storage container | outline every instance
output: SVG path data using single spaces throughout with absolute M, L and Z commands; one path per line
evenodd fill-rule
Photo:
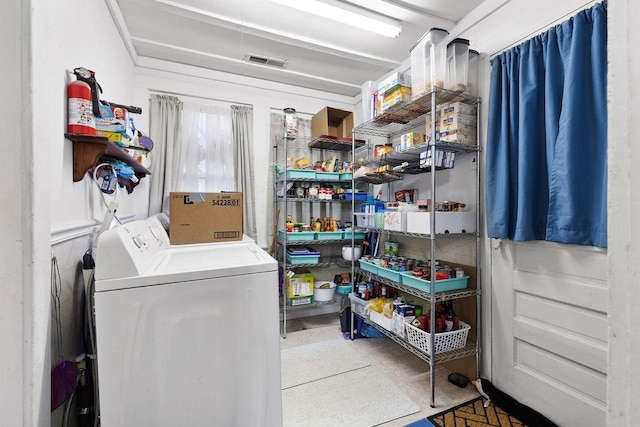
M 436 280 L 435 292 L 441 292 L 468 288 L 467 287 L 469 276 L 462 276 L 464 277 L 444 280 Z M 407 286 L 426 292 L 430 292 L 431 281 L 413 276 L 413 272 L 400 272 L 401 279 L 401 283 Z
M 375 311 L 370 310 L 369 315 L 370 320 L 380 326 L 386 330 L 391 331 L 392 329 L 392 319 L 387 317 L 382 314 Z
M 468 333 L 471 327 L 464 322 L 460 321 L 460 326 L 458 330 L 454 331 L 438 333 L 435 334 L 435 346 L 434 353 L 438 353 L 463 348 L 466 344 Z M 410 344 L 426 353 L 431 353 L 431 334 L 407 323 L 405 324 L 407 339 Z
M 384 278 L 400 283 L 401 279 L 400 272 L 398 271 L 382 267 L 378 267 L 377 273 L 380 277 Z
M 316 251 L 312 248 L 308 247 L 303 248 L 301 247 L 296 247 L 294 248 L 287 248 L 287 253 L 286 257 L 288 263 L 293 265 L 310 264 L 316 264 L 319 262 L 320 252 Z
M 331 301 L 334 297 L 336 290 L 336 284 L 332 282 L 324 281 L 319 281 L 314 284 L 314 299 L 316 302 Z M 329 287 L 322 287 L 327 286 Z
M 343 239 L 344 232 L 340 231 L 338 232 L 316 232 L 315 235 L 315 239 L 318 240 L 339 240 Z
M 282 111 L 284 111 L 284 134 L 287 139 L 293 139 L 297 138 L 298 134 L 298 127 L 297 114 L 295 108 L 286 108 Z
M 311 169 L 287 169 L 286 172 L 286 179 L 308 179 L 312 180 L 316 178 L 316 171 Z M 284 178 L 285 174 L 283 173 L 278 173 L 278 178 L 280 179 Z
M 403 316 L 394 311 L 391 325 L 392 329 L 391 330 L 398 335 L 404 339 L 406 335 L 406 328 L 405 323 L 409 323 L 415 319 L 415 316 Z
M 345 231 L 344 234 L 344 239 L 351 239 L 353 233 L 353 238 L 356 240 L 363 240 L 365 237 L 365 232 L 363 231 L 354 231 L 356 232 L 350 231 Z
M 468 65 L 468 73 L 467 94 L 468 94 L 477 98 L 478 92 L 477 84 L 478 80 L 478 73 L 479 53 L 476 51 L 471 49 L 469 50 Z
M 340 173 L 336 172 L 323 172 L 317 171 L 315 180 L 316 179 L 322 182 L 323 181 L 338 181 L 340 178 Z
M 446 53 L 446 63 L 445 84 L 445 88 L 451 90 L 458 92 L 467 92 L 468 69 L 469 40 L 460 38 L 457 38 L 447 44 Z
M 415 99 L 428 92 L 431 92 L 433 86 L 444 87 L 444 83 L 446 52 L 446 45 L 442 43 L 449 33 L 446 30 L 438 28 L 431 28 L 414 46 L 410 51 L 411 75 L 412 99 Z
M 476 231 L 476 223 L 475 212 L 438 212 L 436 214 L 436 234 L 446 234 L 471 233 Z M 406 232 L 425 234 L 431 234 L 431 212 L 407 212 L 406 227 Z
M 375 264 L 371 263 L 361 260 L 359 260 L 360 265 L 360 269 L 376 274 L 378 273 L 379 266 Z
M 293 306 L 303 304 L 310 304 L 313 300 L 313 290 L 314 278 L 312 273 L 305 269 L 292 268 L 293 275 L 286 277 L 287 285 L 286 295 L 289 302 L 289 306 Z
M 352 198 L 357 201 L 366 201 L 367 199 L 368 193 L 360 192 L 353 193 L 350 191 L 345 191 L 344 196 L 345 194 L 345 200 L 352 200 Z
M 307 231 L 299 232 L 294 231 L 292 232 L 287 232 L 286 235 L 288 241 L 309 241 L 315 239 L 315 233 Z M 280 238 L 284 238 L 284 230 L 278 230 L 278 235 Z
M 367 305 L 367 301 L 357 297 L 354 293 L 349 293 L 348 298 L 350 299 L 351 309 L 353 313 L 358 315 L 363 318 L 368 319 L 369 317 L 369 309 Z

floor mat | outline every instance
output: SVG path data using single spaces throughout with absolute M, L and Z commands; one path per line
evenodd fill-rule
M 517 419 L 491 403 L 486 409 L 484 406 L 484 400 L 481 396 L 468 402 L 434 415 L 427 418 L 435 426 L 442 427 L 471 426 L 478 427 L 525 427 L 525 425 Z
M 418 412 L 420 408 L 383 374 L 372 365 L 285 389 L 282 394 L 283 404 L 283 426 L 323 427 L 330 426 L 368 427 L 380 424 Z
M 343 339 L 335 339 L 281 350 L 282 382 L 282 390 L 292 387 L 368 366 L 368 362 L 362 360 L 358 352 L 352 348 L 352 343 Z

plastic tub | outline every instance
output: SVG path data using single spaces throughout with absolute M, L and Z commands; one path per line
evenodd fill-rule
M 342 240 L 344 234 L 341 230 L 340 232 L 316 232 L 315 235 L 315 240 Z
M 435 292 L 441 292 L 468 288 L 467 287 L 469 276 L 462 276 L 464 277 L 436 281 Z M 402 283 L 413 288 L 426 292 L 430 292 L 431 281 L 413 276 L 413 272 L 402 272 L 400 274 Z
M 467 92 L 468 72 L 469 40 L 460 38 L 457 38 L 447 44 L 446 53 L 446 63 L 445 88 L 457 92 Z
M 477 96 L 477 86 L 478 70 L 479 54 L 477 51 L 470 49 L 468 59 L 468 72 L 467 93 L 472 96 Z
M 433 86 L 444 87 L 446 51 L 446 46 L 441 42 L 449 35 L 448 31 L 438 28 L 431 28 L 414 46 L 410 51 L 411 74 L 412 90 L 412 98 L 415 99 L 428 92 L 431 92 Z
M 294 231 L 295 232 L 287 232 L 286 235 L 288 241 L 310 241 L 315 239 L 315 233 L 307 231 L 302 232 L 298 232 Z M 285 236 L 283 230 L 278 230 L 278 235 L 281 239 Z

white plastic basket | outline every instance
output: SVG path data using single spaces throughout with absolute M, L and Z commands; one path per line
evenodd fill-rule
M 406 332 L 405 323 L 409 323 L 416 317 L 414 316 L 405 317 L 400 315 L 394 311 L 392 319 L 392 332 L 393 332 L 403 338 L 407 337 L 406 336 Z
M 437 333 L 435 336 L 435 353 L 449 351 L 461 348 L 465 346 L 467 341 L 468 333 L 472 327 L 464 322 L 460 321 L 458 330 L 447 332 Z M 430 353 L 431 343 L 431 334 L 416 327 L 406 322 L 405 324 L 408 342 L 415 347 L 427 353 Z

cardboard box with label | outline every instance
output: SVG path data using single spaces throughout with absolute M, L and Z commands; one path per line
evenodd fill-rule
M 170 192 L 170 244 L 186 244 L 236 241 L 242 240 L 243 234 L 243 218 L 242 193 L 238 192 L 204 193 L 192 192 Z
M 104 131 L 125 133 L 126 131 L 128 116 L 129 112 L 125 109 L 126 108 L 100 104 L 99 109 L 102 117 L 95 117 L 96 131 Z
M 287 275 L 287 286 L 288 306 L 295 306 L 305 304 L 309 304 L 313 302 L 314 288 L 314 276 L 308 269 L 291 269 Z
M 411 93 L 411 78 L 409 74 L 405 74 L 400 72 L 394 72 L 381 81 L 378 85 L 378 93 L 384 96 L 395 89 L 400 86 L 405 86 L 409 87 L 408 95 L 412 94 Z
M 352 112 L 329 107 L 325 107 L 312 117 L 311 126 L 311 135 L 313 139 L 322 136 L 330 136 L 351 139 L 352 137 L 352 130 L 354 126 L 354 118 Z

